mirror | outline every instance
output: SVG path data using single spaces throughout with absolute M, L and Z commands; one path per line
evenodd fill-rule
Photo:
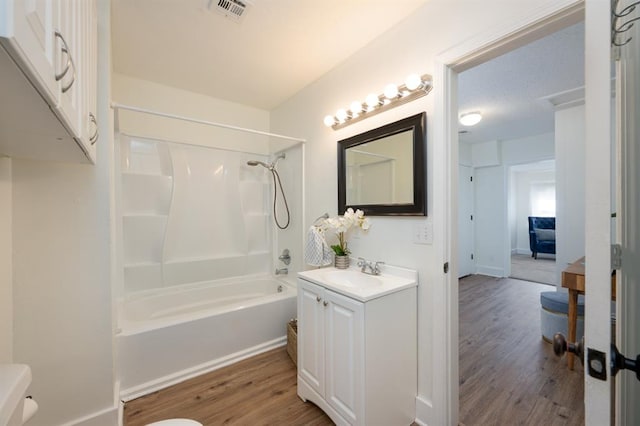
M 418 114 L 338 142 L 338 210 L 341 215 L 349 207 L 363 210 L 366 215 L 407 215 L 426 216 L 425 165 L 426 139 L 426 112 Z

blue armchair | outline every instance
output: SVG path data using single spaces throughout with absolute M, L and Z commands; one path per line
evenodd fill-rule
M 555 217 L 533 217 L 528 217 L 529 229 L 530 249 L 532 253 L 532 257 L 537 258 L 538 253 L 556 254 L 555 221 Z

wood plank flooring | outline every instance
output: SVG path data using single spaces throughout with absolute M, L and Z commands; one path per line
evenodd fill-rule
M 541 339 L 539 312 L 539 292 L 555 290 L 549 286 L 507 278 L 502 279 L 476 275 L 461 279 L 459 287 L 459 321 L 460 422 L 465 425 L 584 425 L 583 374 L 582 369 L 568 370 L 565 359 L 560 360 L 553 353 L 552 346 Z
M 198 421 L 205 425 L 310 425 L 316 426 L 333 425 L 332 421 L 316 406 L 309 402 L 305 403 L 296 395 L 296 369 L 284 347 L 270 351 L 240 362 L 131 401 L 127 402 L 124 409 L 124 426 L 141 426 L 151 422 L 172 418 L 189 418 Z
M 460 422 L 466 426 L 477 425 L 584 425 L 583 390 L 583 374 L 581 369 L 567 370 L 566 361 L 555 358 L 550 344 L 541 339 L 539 324 L 539 292 L 554 289 L 548 286 L 512 279 L 499 279 L 481 276 L 471 276 L 460 280 L 460 343 Z M 331 420 L 311 402 L 304 403 L 296 396 L 296 369 L 283 347 L 126 403 L 124 411 L 124 426 L 141 426 L 154 421 L 178 417 L 192 418 L 206 425 L 332 425 Z

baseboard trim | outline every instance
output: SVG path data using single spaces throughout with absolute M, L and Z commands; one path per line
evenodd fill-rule
M 64 424 L 60 426 L 94 426 L 115 425 L 119 424 L 119 406 L 113 406 L 85 416 Z
M 490 276 L 495 277 L 506 277 L 505 272 L 503 268 L 494 267 L 478 265 L 476 268 L 476 273 L 482 275 Z
M 126 402 L 184 381 L 218 369 L 235 363 L 245 359 L 279 347 L 286 345 L 286 335 L 278 338 L 250 348 L 186 369 L 159 378 L 133 387 L 121 390 L 120 399 Z
M 515 249 L 515 254 L 526 255 L 531 255 L 531 250 L 527 248 L 528 249 L 517 248 L 519 249 Z

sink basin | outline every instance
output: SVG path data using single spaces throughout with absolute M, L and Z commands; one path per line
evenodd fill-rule
M 417 271 L 407 269 L 386 264 L 384 268 L 384 272 L 379 275 L 370 275 L 361 272 L 359 268 L 339 269 L 333 267 L 314 269 L 297 273 L 299 278 L 361 302 L 367 302 L 382 296 L 417 286 Z
M 350 270 L 333 270 L 325 272 L 324 277 L 327 281 L 339 286 L 351 288 L 363 288 L 381 286 L 383 283 L 381 279 L 375 276 L 367 275 L 361 272 Z

